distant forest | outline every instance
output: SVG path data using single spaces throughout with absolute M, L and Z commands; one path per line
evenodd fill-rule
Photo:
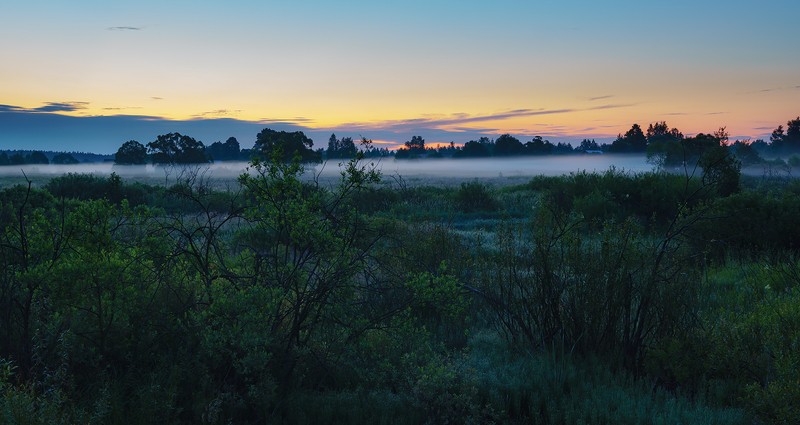
M 276 155 L 288 161 L 297 156 L 301 162 L 320 162 L 327 159 L 352 159 L 361 151 L 365 157 L 393 157 L 397 159 L 466 158 L 580 154 L 626 153 L 645 153 L 653 164 L 662 167 L 673 167 L 699 161 L 702 156 L 724 157 L 730 154 L 743 166 L 770 163 L 774 165 L 788 165 L 780 157 L 789 157 L 790 166 L 800 165 L 800 116 L 787 122 L 786 128 L 779 126 L 772 132 L 769 143 L 763 140 L 737 140 L 731 143 L 725 127 L 708 134 L 701 133 L 687 138 L 678 128 L 672 128 L 664 121 L 653 123 L 645 130 L 637 124 L 608 144 L 598 144 L 594 139 L 584 139 L 575 147 L 567 143 L 554 144 L 539 135 L 524 143 L 510 134 L 504 134 L 494 139 L 482 137 L 459 146 L 452 142 L 446 146 L 429 147 L 422 136 L 414 136 L 395 151 L 374 147 L 366 137 L 358 142 L 349 137 L 340 138 L 331 133 L 326 149 L 314 149 L 314 142 L 301 131 L 292 132 L 278 131 L 267 128 L 258 133 L 252 149 L 241 149 L 238 139 L 231 137 L 224 142 L 215 142 L 208 146 L 189 136 L 173 133 L 158 136 L 156 140 L 145 145 L 133 140 L 124 143 L 115 154 L 116 164 L 145 164 L 200 163 L 216 161 L 249 160 L 254 157 L 269 159 Z
M 0 150 L 0 165 L 49 164 L 71 164 L 101 162 L 113 161 L 114 156 L 82 152 L 63 152 L 30 150 Z
M 538 135 L 525 143 L 510 134 L 503 134 L 494 139 L 485 136 L 458 146 L 453 141 L 449 145 L 430 147 L 422 136 L 414 136 L 398 149 L 377 148 L 366 138 L 356 142 L 350 137 L 339 138 L 332 133 L 325 148 L 314 149 L 314 142 L 301 131 L 292 132 L 278 131 L 266 128 L 259 133 L 251 149 L 243 148 L 234 136 L 224 142 L 218 141 L 207 146 L 193 137 L 175 132 L 157 136 L 156 140 L 145 144 L 132 140 L 123 143 L 114 155 L 102 155 L 76 152 L 0 151 L 0 165 L 39 164 L 69 164 L 113 161 L 121 165 L 162 164 L 191 164 L 221 161 L 249 161 L 255 157 L 269 159 L 277 155 L 288 161 L 298 156 L 301 162 L 321 162 L 325 160 L 354 158 L 359 151 L 366 157 L 392 157 L 399 159 L 471 158 L 618 153 L 645 153 L 654 165 L 664 168 L 675 167 L 697 162 L 703 155 L 733 156 L 741 166 L 765 165 L 774 166 L 800 166 L 800 116 L 776 128 L 768 140 L 731 140 L 724 127 L 708 134 L 702 133 L 687 138 L 678 128 L 672 128 L 664 121 L 652 123 L 645 130 L 638 124 L 633 124 L 629 130 L 610 143 L 600 144 L 593 139 L 584 139 L 574 147 L 567 143 L 553 143 Z

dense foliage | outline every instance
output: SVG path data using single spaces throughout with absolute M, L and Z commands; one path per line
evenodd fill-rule
M 633 175 L 615 171 L 535 178 L 524 185 L 496 188 L 475 180 L 454 188 L 409 186 L 399 179 L 389 185 L 357 151 L 335 185 L 306 178 L 299 157 L 287 162 L 282 150 L 270 150 L 271 158 L 254 160 L 235 188 L 219 192 L 201 172 L 185 171 L 163 187 L 124 182 L 119 176 L 64 175 L 38 189 L 29 183 L 0 190 L 0 423 L 199 423 L 793 423 L 800 415 L 800 356 L 799 242 L 800 186 L 793 180 L 741 180 L 730 156 L 709 157 L 695 175 L 658 172 Z

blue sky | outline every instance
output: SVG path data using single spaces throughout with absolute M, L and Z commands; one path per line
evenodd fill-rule
M 42 148 L 59 123 L 70 122 L 60 142 L 67 149 L 111 152 L 131 138 L 154 139 L 161 128 L 186 127 L 186 121 L 210 121 L 188 127 L 204 133 L 191 135 L 209 143 L 233 134 L 246 146 L 256 137 L 240 128 L 262 128 L 278 121 L 317 134 L 363 135 L 386 143 L 400 143 L 419 133 L 431 141 L 462 143 L 472 138 L 509 132 L 523 138 L 541 135 L 557 141 L 578 141 L 584 137 L 610 138 L 631 126 L 663 120 L 689 134 L 726 126 L 735 137 L 764 137 L 770 129 L 800 114 L 800 55 L 795 53 L 800 35 L 800 3 L 785 1 L 678 1 L 668 2 L 624 1 L 463 1 L 349 2 L 313 1 L 273 2 L 33 1 L 0 4 L 0 111 L 0 148 Z M 99 127 L 107 122 L 124 123 L 116 129 Z M 319 146 L 328 138 L 314 137 Z M 51 114 L 74 117 L 65 121 Z

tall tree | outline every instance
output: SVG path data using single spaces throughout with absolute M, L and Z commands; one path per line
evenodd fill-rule
M 49 161 L 42 151 L 34 151 L 26 157 L 26 163 L 31 164 L 49 164 Z
M 348 137 L 343 138 L 340 140 L 336 138 L 335 134 L 332 134 L 329 139 L 328 146 L 326 153 L 328 158 L 352 158 L 356 156 L 357 151 L 358 151 L 352 138 Z
M 647 147 L 647 138 L 638 124 L 633 124 L 631 128 L 623 135 L 618 135 L 617 139 L 612 144 L 609 150 L 612 152 L 644 152 Z
M 79 162 L 74 156 L 68 153 L 59 153 L 54 156 L 51 162 L 54 164 L 60 164 L 64 165 L 71 164 L 78 164 Z
M 523 144 L 516 138 L 508 134 L 504 134 L 495 139 L 494 154 L 500 156 L 517 155 L 523 153 L 525 148 Z
M 177 134 L 179 133 L 173 133 L 178 136 L 177 141 L 178 153 L 176 158 L 176 162 L 182 164 L 189 164 L 206 163 L 210 161 L 205 151 L 205 147 L 203 143 L 191 137 Z
M 126 165 L 141 165 L 146 163 L 147 155 L 147 148 L 136 140 L 131 140 L 124 143 L 118 150 L 115 155 L 115 159 L 114 160 L 115 164 Z
M 211 158 L 211 159 L 217 161 L 236 160 L 240 159 L 240 145 L 235 137 L 230 137 L 223 143 L 218 141 L 213 143 L 205 149 L 207 153 Z
M 313 145 L 313 141 L 309 138 L 301 131 L 292 132 L 280 131 L 264 128 L 258 135 L 253 150 L 256 154 L 268 159 L 278 154 L 285 162 L 291 161 L 296 155 L 299 156 L 301 162 L 321 162 L 321 154 L 312 150 Z
M 596 141 L 593 139 L 583 139 L 580 145 L 580 146 L 575 150 L 584 152 L 588 151 L 599 150 L 600 148 Z
M 661 142 L 681 141 L 685 136 L 676 128 L 670 129 L 665 121 L 660 121 L 662 122 L 651 123 L 648 128 L 646 133 L 647 143 L 649 144 Z
M 404 146 L 412 153 L 419 154 L 424 153 L 425 149 L 425 140 L 420 136 L 412 136 L 412 140 L 404 142 Z
M 147 147 L 154 164 L 177 164 L 208 163 L 208 158 L 203 143 L 194 139 L 194 138 L 177 133 L 167 133 L 169 134 L 159 135 L 155 141 L 148 143 Z
M 778 153 L 793 153 L 800 152 L 800 116 L 787 122 L 787 126 L 784 133 L 784 128 L 781 124 L 773 131 L 770 137 L 772 144 L 772 149 Z
M 544 155 L 553 153 L 555 146 L 549 141 L 544 139 L 540 136 L 535 136 L 532 141 L 528 142 L 524 145 L 525 149 L 524 150 L 526 154 L 535 155 Z

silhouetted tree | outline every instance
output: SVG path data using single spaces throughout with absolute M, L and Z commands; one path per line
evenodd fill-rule
M 563 142 L 564 143 L 560 142 L 553 147 L 552 152 L 554 154 L 570 154 L 574 152 L 576 152 L 575 151 L 571 145 L 571 144 Z
M 707 139 L 709 146 L 702 153 L 698 161 L 698 165 L 703 169 L 703 183 L 712 185 L 720 196 L 728 196 L 739 191 L 740 185 L 740 175 L 741 163 L 729 151 L 727 147 L 720 143 L 715 146 L 711 146 L 710 139 Z M 712 137 L 720 142 L 720 137 Z
M 494 154 L 500 156 L 518 155 L 524 152 L 525 148 L 523 144 L 517 139 L 509 134 L 504 134 L 495 139 L 494 150 Z
M 73 164 L 78 164 L 79 162 L 75 157 L 68 153 L 59 153 L 54 156 L 51 162 L 54 164 L 60 164 L 64 165 Z
M 729 147 L 731 151 L 738 160 L 745 166 L 757 164 L 763 161 L 758 152 L 753 145 L 753 143 L 748 143 L 741 141 L 737 141 Z
M 590 139 L 583 139 L 580 145 L 576 150 L 579 151 L 584 152 L 594 150 L 599 150 L 600 146 L 598 145 L 594 139 L 588 140 Z
M 425 140 L 420 136 L 412 136 L 412 140 L 404 142 L 404 146 L 412 153 L 421 154 L 425 152 Z
M 630 130 L 629 130 L 623 135 L 618 135 L 617 139 L 612 144 L 608 150 L 612 152 L 644 152 L 647 147 L 647 139 L 641 128 L 638 124 L 633 124 Z
M 26 157 L 25 162 L 29 164 L 49 164 L 49 161 L 42 151 L 34 151 Z
M 541 136 L 535 136 L 532 141 L 528 142 L 524 145 L 524 153 L 532 155 L 544 155 L 553 153 L 554 149 L 554 145 L 550 142 L 548 140 L 544 140 Z
M 472 140 L 467 142 L 460 151 L 456 152 L 455 156 L 460 157 L 487 157 L 491 155 L 491 144 L 488 140 L 488 138 L 480 138 L 486 140 L 485 143 L 478 141 Z
M 14 153 L 9 159 L 10 166 L 11 165 L 21 165 L 26 163 L 25 157 L 24 157 L 19 153 Z
M 200 141 L 188 136 L 181 135 L 177 133 L 173 133 L 177 139 L 178 150 L 175 163 L 189 164 L 206 163 L 210 161 L 206 153 L 204 144 Z
M 0 166 L 7 165 L 11 164 L 8 156 L 6 152 L 0 152 Z
M 398 149 L 394 157 L 398 159 L 403 159 L 416 158 L 422 155 L 426 154 L 425 141 L 421 136 L 412 136 L 412 140 L 404 142 L 404 147 Z
M 194 138 L 177 133 L 167 133 L 169 134 L 159 135 L 155 141 L 148 143 L 147 147 L 152 159 L 153 164 L 179 164 L 206 163 L 208 160 L 203 143 L 194 139 Z
M 153 164 L 170 164 L 174 163 L 178 148 L 176 142 L 172 137 L 173 133 L 168 133 L 170 134 L 158 136 L 156 140 L 147 144 L 147 150 Z
M 668 129 L 669 127 L 665 121 L 661 121 L 654 124 L 650 124 L 646 133 L 647 143 L 649 144 L 661 142 L 671 142 L 683 140 L 684 136 L 677 128 Z
M 240 159 L 241 152 L 239 143 L 235 137 L 230 137 L 223 143 L 218 141 L 213 143 L 205 149 L 211 158 L 211 159 L 217 161 L 236 160 Z
M 313 150 L 313 141 L 300 131 L 293 132 L 277 131 L 266 128 L 258 134 L 253 150 L 255 154 L 267 159 L 272 157 L 276 152 L 280 152 L 282 159 L 287 162 L 291 161 L 295 155 L 300 157 L 301 162 L 321 162 L 321 155 Z
M 335 134 L 332 134 L 329 139 L 328 146 L 326 153 L 327 158 L 352 158 L 356 156 L 357 151 L 358 151 L 352 138 L 348 137 L 343 138 L 340 140 L 336 138 Z
M 126 165 L 141 165 L 146 163 L 147 155 L 147 148 L 136 140 L 131 140 L 124 143 L 118 150 L 115 155 L 115 159 L 114 160 L 115 164 Z
M 782 125 L 779 125 L 771 134 L 770 139 L 772 143 L 772 147 L 775 152 L 779 154 L 800 152 L 800 117 L 788 121 L 785 131 Z

